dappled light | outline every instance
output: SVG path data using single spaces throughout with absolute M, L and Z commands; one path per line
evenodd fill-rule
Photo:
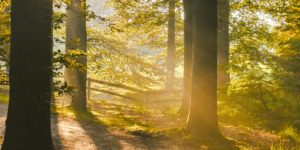
M 32 0 L 22 1 L 0 0 L 0 150 L 7 150 L 153 150 L 300 150 L 300 53 L 299 2 L 294 0 L 255 0 L 79 0 Z

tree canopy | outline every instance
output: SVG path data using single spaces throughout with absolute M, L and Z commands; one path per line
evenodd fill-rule
M 293 146 L 300 143 L 300 26 L 299 16 L 300 12 L 300 3 L 296 0 L 100 0 L 39 0 L 30 0 L 26 6 L 20 6 L 19 1 L 0 0 L 0 56 L 1 80 L 7 77 L 8 70 L 11 74 L 7 132 L 12 132 L 10 120 L 16 121 L 21 118 L 10 113 L 21 115 L 27 110 L 40 112 L 40 107 L 45 107 L 43 121 L 49 124 L 50 107 L 56 112 L 78 118 L 85 116 L 89 121 L 110 127 L 125 128 L 119 132 L 153 138 L 157 135 L 168 134 L 169 130 L 165 132 L 144 123 L 151 120 L 154 125 L 157 120 L 164 124 L 164 120 L 150 118 L 155 114 L 157 118 L 166 115 L 179 130 L 170 131 L 177 138 L 180 132 L 181 139 L 192 139 L 196 140 L 211 139 L 231 145 L 225 137 L 229 137 L 227 126 L 236 126 L 231 131 L 238 131 L 243 126 L 254 129 L 239 133 L 235 137 L 237 141 L 251 137 L 253 130 L 262 130 L 275 134 L 281 141 L 283 137 L 283 144 Z M 38 108 L 32 107 L 34 99 L 30 95 L 37 96 Z M 39 115 L 32 113 L 31 122 L 38 121 Z M 64 107 L 70 98 L 73 102 L 73 108 Z M 28 126 L 37 127 L 33 123 L 23 125 L 31 131 L 36 131 Z M 37 33 L 44 26 L 47 34 Z M 43 9 L 46 2 L 51 9 Z M 44 70 L 46 75 L 44 78 L 40 76 Z M 48 17 L 45 23 L 40 19 Z M 0 93 L 6 89 L 0 86 Z M 40 95 L 46 94 L 47 100 Z M 293 144 L 285 143 L 287 139 Z M 73 110 L 75 106 L 81 110 Z M 51 94 L 52 102 L 48 101 Z M 19 16 L 14 16 L 17 11 Z

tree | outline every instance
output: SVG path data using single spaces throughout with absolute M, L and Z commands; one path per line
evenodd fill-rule
M 183 116 L 187 116 L 189 109 L 190 104 L 191 86 L 191 80 L 192 74 L 191 76 L 192 70 L 192 50 L 193 32 L 192 27 L 193 19 L 192 15 L 193 13 L 192 0 L 184 0 L 184 86 L 183 99 L 182 104 L 180 110 L 180 112 Z
M 166 85 L 166 89 L 168 90 L 172 90 L 174 87 L 175 69 L 176 65 L 175 64 L 175 27 L 175 0 L 170 0 L 169 3 L 169 9 L 168 28 L 168 40 L 167 59 L 167 70 Z
M 37 149 L 44 150 L 48 150 L 52 149 L 52 143 L 50 123 L 50 109 L 51 87 L 51 82 L 52 72 L 51 68 L 52 38 L 52 0 L 29 0 L 25 1 L 21 0 L 12 0 L 11 5 L 11 42 L 10 65 L 10 98 L 6 123 L 5 139 L 2 148 L 4 150 Z
M 193 40 L 192 44 L 193 46 L 193 57 L 192 84 L 191 101 L 190 112 L 188 121 L 187 126 L 188 131 L 195 137 L 212 137 L 210 138 L 220 137 L 221 134 L 218 127 L 217 110 L 217 0 L 194 0 L 193 3 Z
M 77 52 L 82 51 L 87 52 L 87 43 L 86 22 L 85 6 L 86 6 L 85 0 L 70 0 L 70 3 L 68 3 L 67 13 L 66 26 L 66 52 L 70 52 L 69 50 Z M 87 66 L 87 61 L 86 56 L 82 56 L 77 58 L 69 58 L 74 61 L 81 66 L 76 66 L 72 68 L 65 68 L 65 79 L 69 85 L 77 87 L 78 91 L 72 95 L 72 107 L 82 110 L 86 110 L 86 84 L 87 74 L 86 70 Z
M 223 86 L 230 81 L 229 73 L 227 73 L 227 69 L 229 64 L 229 34 L 228 30 L 229 26 L 229 0 L 218 0 L 217 8 L 218 12 L 217 11 L 218 21 L 218 25 L 217 50 L 218 50 L 217 54 L 218 66 L 219 64 L 217 75 L 217 83 L 218 87 L 221 86 Z

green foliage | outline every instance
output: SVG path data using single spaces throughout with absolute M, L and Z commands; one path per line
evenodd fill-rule
M 287 139 L 294 141 L 297 141 L 299 139 L 300 141 L 300 136 L 299 131 L 290 124 L 286 123 L 282 126 L 282 127 L 279 132 L 279 134 L 282 138 Z
M 6 62 L 5 63 L 3 66 L 6 66 L 8 61 L 9 61 L 9 57 L 8 57 L 10 49 L 10 12 L 10 0 L 4 0 L 0 1 L 0 61 Z M 2 63 L 1 66 L 2 67 Z
M 282 142 L 282 141 L 281 139 L 279 144 L 276 144 L 272 143 L 270 147 L 270 150 L 300 150 L 300 147 L 298 146 L 291 148 L 290 149 L 285 147 Z
M 219 89 L 219 111 L 220 119 L 226 121 L 234 121 L 241 124 L 258 128 L 264 127 L 275 130 L 279 129 L 285 122 L 291 121 L 292 125 L 299 128 L 300 104 L 299 105 L 300 81 L 299 63 L 300 59 L 299 46 L 300 41 L 299 34 L 299 20 L 296 15 L 299 10 L 299 3 L 292 1 L 249 1 L 247 0 L 239 1 L 231 0 L 230 33 L 230 58 L 229 71 L 231 75 L 231 81 L 227 88 L 223 89 Z M 266 20 L 271 20 L 275 23 L 268 24 Z
M 91 74 L 91 78 L 94 78 L 114 83 L 120 83 L 131 86 L 134 86 L 138 88 L 142 87 L 144 88 L 151 83 L 159 83 L 156 81 L 160 79 L 164 72 L 156 66 L 151 62 L 151 58 L 144 55 L 137 49 L 127 45 L 125 40 L 115 38 L 118 37 L 118 33 L 109 34 L 105 31 L 101 31 L 97 29 L 90 29 L 89 33 L 91 37 L 88 43 L 89 45 L 88 51 L 89 51 L 88 65 L 89 71 Z
M 87 55 L 89 55 L 81 50 L 69 50 L 68 53 L 64 53 L 60 50 L 55 51 L 57 52 L 53 52 L 53 60 L 52 58 L 53 66 L 53 76 L 58 76 L 63 74 L 61 72 L 63 68 L 69 68 L 75 70 L 77 70 L 82 71 L 87 69 L 80 63 L 76 62 L 75 58 L 87 56 Z
M 274 143 L 272 143 L 270 149 L 273 150 L 285 150 L 285 147 L 284 149 L 281 139 L 279 145 L 274 145 Z
M 59 76 L 62 75 L 62 72 L 61 72 L 63 68 L 69 68 L 75 70 L 83 71 L 87 69 L 80 63 L 76 62 L 74 58 L 83 57 L 83 56 L 87 56 L 88 54 L 80 50 L 69 50 L 69 52 L 67 53 L 62 53 L 61 50 L 57 50 L 56 52 L 53 52 L 53 60 L 52 58 L 53 66 L 52 65 L 53 73 L 53 77 Z M 58 96 L 63 96 L 61 95 L 65 94 L 71 95 L 78 91 L 78 88 L 73 86 L 69 86 L 67 82 L 63 82 L 60 80 L 54 80 L 54 92 L 57 92 Z
M 108 1 L 107 6 L 114 8 L 114 15 L 107 18 L 109 24 L 105 35 L 113 35 L 112 38 L 117 41 L 121 41 L 125 44 L 127 48 L 121 50 L 127 52 L 134 52 L 134 56 L 137 56 L 137 58 L 141 59 L 147 63 L 152 65 L 151 69 L 147 64 L 146 69 L 149 68 L 149 72 L 142 71 L 140 72 L 139 66 L 131 66 L 132 69 L 139 68 L 134 72 L 148 75 L 152 72 L 159 72 L 161 77 L 165 77 L 165 63 L 167 43 L 167 22 L 169 14 L 168 9 L 168 1 L 163 0 L 155 1 L 125 1 L 111 0 L 113 1 Z M 177 1 L 176 6 L 176 42 L 177 52 L 176 52 L 178 61 L 175 61 L 179 64 L 177 65 L 182 64 L 183 54 L 183 30 L 182 5 L 181 1 Z M 154 77 L 149 78 L 148 76 L 138 76 L 138 77 L 134 79 L 141 79 L 141 77 L 146 79 L 138 84 L 150 85 L 149 84 L 148 80 Z M 155 76 L 152 81 L 159 80 Z M 143 64 L 142 67 L 146 67 Z
M 254 1 L 246 0 L 230 0 L 230 61 L 229 66 L 220 66 L 227 69 L 231 76 L 231 81 L 227 87 L 220 88 L 218 92 L 219 117 L 221 121 L 259 128 L 266 128 L 270 130 L 276 130 L 281 137 L 297 141 L 299 137 L 300 121 L 300 42 L 299 2 L 295 0 L 258 0 Z M 76 70 L 87 70 L 89 78 L 115 83 L 119 83 L 140 89 L 145 89 L 157 87 L 162 87 L 165 79 L 167 36 L 168 6 L 168 0 L 109 0 L 106 6 L 114 9 L 112 14 L 99 16 L 87 6 L 84 12 L 88 21 L 97 22 L 87 26 L 88 34 L 88 54 L 78 50 L 61 51 L 56 47 L 53 54 L 53 76 L 62 76 L 62 69 L 66 67 Z M 76 113 L 72 110 L 62 108 L 58 111 L 80 118 L 112 126 L 120 126 L 129 129 L 150 128 L 150 126 L 143 124 L 131 116 L 126 116 L 120 108 L 111 114 L 113 118 L 102 118 L 101 114 L 92 111 L 85 113 Z M 10 0 L 1 0 L 0 5 L 0 61 L 8 62 L 10 35 Z M 54 40 L 56 46 L 65 44 L 65 24 L 66 14 L 63 10 L 69 7 L 70 0 L 54 0 L 55 12 L 53 16 Z M 176 4 L 176 58 L 178 69 L 183 63 L 183 14 L 182 1 L 178 0 Z M 76 87 L 70 86 L 66 83 L 55 79 L 54 86 L 59 95 L 66 93 L 71 94 L 77 91 Z M 176 118 L 177 106 L 168 106 L 163 110 L 165 115 Z M 151 112 L 142 105 L 137 104 L 132 106 L 134 112 L 144 115 Z M 76 62 L 74 58 L 88 56 L 88 69 Z M 157 95 L 148 98 L 156 99 L 180 97 L 180 95 Z M 8 97 L 0 94 L 0 102 L 8 102 Z M 143 96 L 124 92 L 127 96 L 134 96 L 139 99 L 143 99 Z M 272 149 L 285 149 L 280 145 L 272 145 Z M 106 102 L 101 102 L 101 106 L 106 106 Z M 78 43 L 80 39 L 75 39 L 74 43 Z M 160 108 L 170 104 L 161 104 Z M 285 125 L 284 122 L 291 122 Z
M 171 105 L 167 107 L 162 110 L 162 113 L 166 116 L 168 117 L 174 122 L 178 121 L 180 119 L 178 119 L 180 115 L 178 112 L 179 111 L 179 107 L 175 105 Z
M 53 29 L 56 30 L 61 29 L 63 24 L 64 24 L 64 19 L 65 21 L 66 14 L 62 12 L 54 12 L 53 15 Z
M 55 80 L 54 83 L 54 92 L 57 92 L 58 96 L 63 96 L 64 94 L 71 95 L 72 95 L 78 91 L 78 88 L 73 86 L 69 86 L 67 82 L 62 83 L 60 80 Z

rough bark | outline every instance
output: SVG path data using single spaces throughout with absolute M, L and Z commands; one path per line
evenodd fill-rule
M 10 77 L 10 97 L 6 125 L 5 135 L 2 150 L 49 150 L 53 147 L 52 143 L 50 123 L 50 111 L 51 83 L 52 71 L 51 66 L 52 44 L 52 0 L 12 0 L 11 5 L 11 42 L 10 65 L 10 69 L 9 73 Z
M 218 36 L 217 40 L 218 50 L 218 66 L 219 64 L 218 73 L 218 80 L 217 84 L 219 88 L 220 87 L 225 85 L 230 81 L 230 77 L 228 72 L 227 74 L 227 70 L 229 63 L 229 35 L 228 31 L 229 25 L 229 0 L 218 0 L 217 8 L 218 12 Z
M 71 0 L 67 10 L 66 29 L 66 51 L 71 50 L 81 50 L 85 52 L 87 51 L 87 43 L 86 22 L 86 18 L 84 13 L 85 7 L 85 3 L 84 5 L 85 0 Z M 87 74 L 86 70 L 75 68 L 75 70 L 70 68 L 66 68 L 64 73 L 65 79 L 69 85 L 78 87 L 78 92 L 75 93 L 72 97 L 72 107 L 77 108 L 75 109 L 85 110 L 86 108 L 86 84 Z M 82 64 L 85 69 L 87 66 L 87 60 L 86 56 L 81 56 L 83 57 L 75 58 L 70 58 L 77 61 L 75 62 L 78 63 Z
M 166 85 L 166 89 L 169 90 L 173 90 L 174 86 L 175 70 L 175 0 L 170 0 L 169 3 L 169 12 L 168 29 L 168 43 L 167 60 L 167 72 Z
M 193 37 L 192 26 L 192 15 L 193 11 L 192 4 L 192 0 L 186 0 L 182 1 L 184 2 L 184 89 L 182 105 L 181 104 L 180 112 L 183 116 L 187 116 L 188 114 L 190 104 L 191 86 L 191 82 L 192 62 L 192 41 Z
M 193 60 L 192 81 L 191 102 L 189 118 L 187 124 L 187 128 L 191 135 L 197 137 L 213 138 L 221 136 L 218 126 L 217 113 L 217 0 L 194 0 L 193 3 Z

